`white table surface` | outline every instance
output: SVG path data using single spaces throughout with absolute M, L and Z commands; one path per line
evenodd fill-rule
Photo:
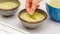
M 25 8 L 25 0 L 20 0 L 21 4 L 21 6 L 19 8 L 18 12 L 17 11 L 16 15 L 15 15 L 11 17 L 7 17 L 9 18 L 3 17 L 4 16 L 0 15 L 0 21 L 2 21 L 6 23 L 10 24 L 18 28 L 28 32 L 32 34 L 60 34 L 60 23 L 55 22 L 51 20 L 50 20 L 49 16 L 42 24 L 43 25 L 39 25 L 41 26 L 36 29 L 34 29 L 30 30 L 32 29 L 27 29 L 23 27 L 23 26 L 18 18 L 18 13 L 20 11 Z M 44 0 L 41 4 L 40 8 L 46 11 L 46 6 Z

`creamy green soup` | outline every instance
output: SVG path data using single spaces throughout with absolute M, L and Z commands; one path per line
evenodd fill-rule
M 50 4 L 55 7 L 58 8 L 60 8 L 60 1 L 57 0 L 56 2 L 55 0 L 50 3 Z
M 29 22 L 35 22 L 43 20 L 45 17 L 42 13 L 36 12 L 35 11 L 34 15 L 30 15 L 25 11 L 26 12 L 22 12 L 20 17 L 25 20 Z
M 12 2 L 4 2 L 0 3 L 0 9 L 10 9 L 14 8 L 18 6 L 18 3 Z
M 49 5 L 57 8 L 60 8 L 60 0 L 45 0 Z

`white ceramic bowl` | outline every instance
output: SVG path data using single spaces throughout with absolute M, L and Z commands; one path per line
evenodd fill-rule
M 44 14 L 45 18 L 37 22 L 30 22 L 26 21 L 20 17 L 21 13 L 25 11 L 25 9 L 21 11 L 20 11 L 18 15 L 18 16 L 21 21 L 21 22 L 25 27 L 30 28 L 37 28 L 41 23 L 42 25 L 42 21 L 44 21 L 47 17 L 46 11 L 45 13 L 43 10 L 39 9 L 36 10 L 39 10 L 40 13 Z
M 6 9 L 0 9 L 1 14 L 4 16 L 11 16 L 15 14 L 18 10 L 19 5 L 20 7 L 20 2 L 19 1 L 15 1 L 18 3 L 18 6 L 14 8 L 5 10 Z M 14 2 L 13 0 L 12 2 Z

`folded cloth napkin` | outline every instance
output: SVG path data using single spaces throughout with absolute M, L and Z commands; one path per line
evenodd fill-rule
M 3 22 L 0 22 L 0 34 L 30 34 L 26 32 L 13 26 L 7 24 Z

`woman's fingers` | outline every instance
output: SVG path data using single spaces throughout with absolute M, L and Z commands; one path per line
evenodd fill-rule
M 31 14 L 34 14 L 35 10 L 39 8 L 39 5 L 38 5 L 41 0 L 33 0 L 32 3 L 32 8 L 31 6 L 32 11 Z
M 35 11 L 35 9 L 38 9 L 39 7 L 39 5 L 35 6 L 33 6 L 30 12 L 31 12 L 30 15 L 33 15 Z
M 34 14 L 36 7 L 35 5 L 32 5 L 31 9 L 31 11 L 32 9 L 31 14 Z
M 30 14 L 32 2 L 32 0 L 26 0 L 26 2 L 25 7 L 28 13 Z
M 30 15 L 34 14 L 36 8 L 37 10 L 39 7 L 38 3 L 42 0 L 26 0 L 26 4 L 25 7 L 29 15 L 30 13 Z
M 31 8 L 32 2 L 31 0 L 26 0 L 25 8 L 26 7 L 27 8 Z
M 33 0 L 32 3 L 35 4 L 36 4 L 42 1 L 43 0 Z

